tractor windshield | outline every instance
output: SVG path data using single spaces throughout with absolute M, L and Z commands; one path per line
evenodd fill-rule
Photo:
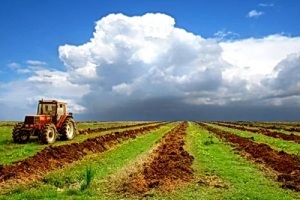
M 55 116 L 56 112 L 56 108 L 57 110 L 56 106 L 58 105 L 51 103 L 40 103 L 38 106 L 37 114 L 40 115 L 48 115 Z

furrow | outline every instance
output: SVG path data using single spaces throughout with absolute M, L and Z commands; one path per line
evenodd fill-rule
M 193 176 L 193 170 L 191 166 L 194 159 L 184 148 L 187 124 L 188 123 L 184 122 L 179 125 L 166 134 L 162 139 L 156 150 L 155 149 L 149 161 L 144 163 L 142 168 L 139 172 L 135 173 L 129 175 L 128 179 L 124 181 L 121 187 L 121 192 L 126 193 L 137 194 L 141 194 L 153 189 L 170 190 L 176 187 L 178 183 L 182 182 L 186 182 L 191 180 Z

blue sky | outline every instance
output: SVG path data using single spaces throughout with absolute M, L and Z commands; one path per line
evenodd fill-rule
M 175 20 L 175 24 L 171 25 L 208 41 L 215 40 L 210 44 L 222 49 L 222 59 L 237 69 L 222 68 L 222 71 L 214 71 L 215 74 L 222 73 L 222 77 L 228 80 L 235 73 L 244 74 L 240 84 L 246 81 L 253 82 L 255 77 L 260 77 L 259 81 L 264 86 L 266 91 L 272 91 L 268 96 L 288 95 L 281 92 L 285 89 L 275 86 L 280 72 L 271 70 L 281 67 L 277 65 L 280 61 L 292 63 L 286 56 L 300 51 L 297 46 L 300 35 L 299 13 L 300 1 L 294 0 L 285 1 L 281 0 L 228 0 L 192 1 L 166 0 L 162 1 L 120 0 L 111 0 L 107 1 L 95 0 L 84 1 L 80 0 L 0 0 L 0 7 L 0 99 L 0 103 L 7 107 L 9 99 L 13 98 L 15 94 L 7 92 L 24 83 L 32 93 L 21 95 L 26 101 L 30 101 L 27 106 L 18 105 L 27 112 L 33 107 L 32 99 L 43 97 L 51 97 L 51 93 L 43 93 L 35 84 L 45 84 L 43 78 L 49 69 L 51 80 L 67 79 L 74 89 L 79 84 L 85 85 L 89 92 L 78 94 L 80 97 L 56 94 L 52 97 L 65 99 L 71 101 L 73 105 L 83 108 L 82 117 L 94 109 L 87 106 L 85 102 L 98 95 L 108 95 L 117 106 L 117 98 L 130 102 L 130 97 L 136 100 L 136 90 L 132 89 L 138 77 L 126 79 L 122 82 L 114 82 L 112 75 L 98 61 L 96 69 L 97 73 L 95 77 L 102 77 L 105 83 L 83 78 L 79 80 L 70 78 L 79 67 L 73 63 L 79 60 L 70 60 L 67 55 L 65 45 L 70 45 L 74 47 L 72 53 L 79 50 L 81 46 L 88 43 L 94 36 L 96 22 L 114 13 L 121 13 L 129 19 L 135 16 L 143 16 L 148 13 L 161 13 Z M 166 95 L 164 91 L 158 92 L 153 85 L 153 93 L 149 91 L 145 96 L 149 95 L 147 101 L 176 96 L 179 103 L 184 108 L 187 101 L 189 106 L 209 105 L 222 106 L 238 101 L 242 104 L 249 101 L 254 102 L 259 100 L 251 98 L 243 99 L 236 93 L 232 94 L 230 103 L 218 101 L 193 99 L 183 97 L 202 92 L 206 94 L 206 90 L 191 91 L 187 94 L 186 90 L 173 92 L 173 88 L 169 87 L 164 89 L 171 92 Z M 252 62 L 259 55 L 253 55 L 245 50 L 248 45 L 253 53 L 258 49 L 280 48 L 285 49 L 270 55 L 266 52 L 264 59 L 258 59 L 257 63 Z M 298 101 L 298 83 L 295 79 L 297 87 L 290 91 L 293 100 L 283 100 L 273 99 L 272 105 L 281 106 L 288 104 L 283 102 Z M 143 61 L 148 65 L 143 72 L 152 73 L 154 65 L 159 67 L 161 63 Z M 218 85 L 218 92 L 233 89 L 237 83 L 231 82 L 228 86 Z M 112 81 L 110 93 L 106 94 L 103 89 L 95 90 Z M 119 93 L 117 97 L 111 93 L 129 87 L 131 92 Z M 117 107 L 102 101 L 105 106 L 96 108 L 100 110 L 107 107 L 117 109 Z M 180 81 L 187 77 L 193 78 L 189 73 L 182 73 Z M 241 67 L 254 69 L 250 72 L 238 71 Z M 248 83 L 244 83 L 246 89 L 257 87 Z M 254 104 L 256 106 L 266 106 L 267 102 Z M 206 84 L 206 81 L 194 83 L 200 88 L 199 84 Z M 95 63 L 95 59 L 86 57 L 82 60 L 91 60 Z M 115 73 L 123 77 L 128 75 L 120 72 Z M 209 71 L 206 63 L 202 71 Z M 210 54 L 219 58 L 217 51 Z M 162 66 L 160 70 L 164 71 L 169 66 Z M 250 66 L 243 66 L 246 62 L 251 62 Z M 266 63 L 265 70 L 259 67 Z M 44 88 L 53 89 L 51 84 Z M 216 62 L 214 66 L 224 66 Z M 218 78 L 212 77 L 212 83 Z M 206 99 L 214 99 L 208 95 Z M 121 118 L 126 120 L 126 114 Z M 133 118 L 139 118 L 136 113 Z M 297 66 L 289 70 L 298 69 Z M 18 109 L 17 105 L 11 109 Z M 191 68 L 190 70 L 202 70 Z M 201 80 L 201 74 L 197 77 Z M 218 81 L 224 83 L 223 79 Z M 114 60 L 117 64 L 120 61 Z M 98 114 L 94 113 L 97 119 Z M 147 115 L 142 117 L 147 119 Z

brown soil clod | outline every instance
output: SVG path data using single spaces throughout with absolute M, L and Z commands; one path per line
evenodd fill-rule
M 143 168 L 138 172 L 131 174 L 126 178 L 122 184 L 120 192 L 126 193 L 137 194 L 142 194 L 147 192 L 154 188 L 165 190 L 169 190 L 175 188 L 177 183 L 182 182 L 186 182 L 191 180 L 193 176 L 193 170 L 191 166 L 194 159 L 183 147 L 185 143 L 184 142 L 184 138 L 186 134 L 186 129 L 188 125 L 186 122 L 184 122 L 170 131 L 162 138 L 161 143 L 155 151 L 151 155 L 150 161 L 143 164 Z

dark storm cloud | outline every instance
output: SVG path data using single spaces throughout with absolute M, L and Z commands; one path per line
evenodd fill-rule
M 160 120 L 165 121 L 174 120 L 172 121 L 181 120 L 191 120 L 196 121 L 201 120 L 205 121 L 228 120 L 236 121 L 240 120 L 249 121 L 280 121 L 284 120 L 287 121 L 300 120 L 299 108 L 294 106 L 287 107 L 285 106 L 264 106 L 230 105 L 226 106 L 206 105 L 199 105 L 199 106 L 187 104 L 178 98 L 166 97 L 167 98 L 153 99 L 149 99 L 145 101 L 133 101 L 129 103 L 117 105 L 111 108 L 100 111 L 91 112 L 87 115 L 78 115 L 79 119 L 86 120 L 102 120 L 106 121 L 121 120 Z

